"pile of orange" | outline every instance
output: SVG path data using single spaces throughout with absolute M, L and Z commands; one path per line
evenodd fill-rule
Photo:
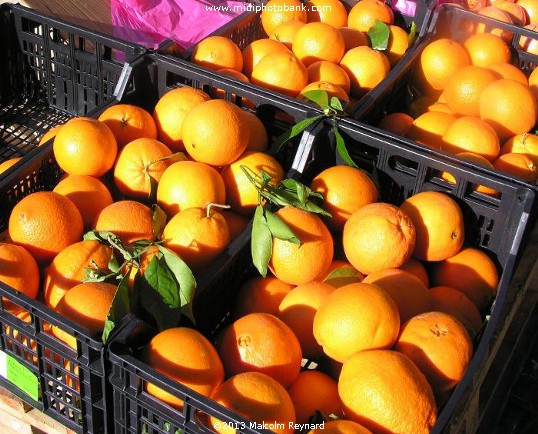
M 494 169 L 533 184 L 538 180 L 538 152 L 535 145 L 538 141 L 538 137 L 534 134 L 538 116 L 537 88 L 538 84 L 538 72 L 520 68 L 519 60 L 513 51 L 509 39 L 497 29 L 486 31 L 478 25 L 470 28 L 466 38 L 456 40 L 446 36 L 440 37 L 426 44 L 414 64 L 409 82 L 416 97 L 406 111 L 387 114 L 378 124 L 380 128 L 405 136 L 421 144 L 446 152 L 490 169 Z M 498 19 L 506 15 L 506 21 L 512 20 L 511 16 L 521 15 L 526 20 L 533 16 L 532 12 L 524 12 L 528 4 L 538 5 L 531 0 L 523 0 L 517 3 L 499 2 L 482 9 L 479 13 Z M 489 195 L 497 193 L 480 185 L 478 190 Z M 449 173 L 442 176 L 451 183 L 455 180 Z M 532 53 L 531 44 L 519 47 Z
M 211 36 L 198 43 L 190 57 L 193 62 L 246 82 L 256 84 L 292 97 L 303 98 L 303 94 L 310 90 L 323 90 L 345 102 L 361 97 L 380 82 L 405 53 L 409 45 L 409 38 L 406 30 L 394 24 L 394 11 L 382 0 L 360 1 L 348 11 L 340 0 L 310 0 L 303 6 L 300 0 L 269 0 L 260 14 L 261 26 L 267 37 L 253 41 L 241 50 L 235 42 L 223 36 Z M 377 21 L 385 23 L 389 30 L 388 46 L 383 50 L 372 48 L 368 35 L 370 29 Z

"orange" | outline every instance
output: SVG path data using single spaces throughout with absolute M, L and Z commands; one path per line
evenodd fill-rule
M 148 344 L 144 359 L 149 366 L 176 381 L 205 396 L 210 396 L 224 380 L 224 368 L 216 351 L 211 342 L 199 332 L 193 329 L 185 327 L 174 327 L 162 331 L 154 336 Z M 146 391 L 160 400 L 179 409 L 183 409 L 183 401 L 177 397 L 150 383 L 146 383 Z
M 424 264 L 420 261 L 412 257 L 405 263 L 400 267 L 400 269 L 411 273 L 421 280 L 421 281 L 428 289 L 430 285 L 429 280 L 429 276 Z
M 446 103 L 435 102 L 427 108 L 427 111 L 433 111 L 442 112 L 450 114 L 455 114 Z
M 495 6 L 489 6 L 482 9 L 477 14 L 492 18 L 509 24 L 513 24 L 513 20 L 511 16 L 508 12 L 503 10 L 499 8 Z M 486 27 L 486 25 L 482 23 L 476 23 L 475 32 L 478 34 L 482 34 L 485 32 L 500 37 L 504 40 L 509 43 L 513 37 L 513 33 L 509 31 L 502 28 L 491 28 L 491 26 Z
M 329 82 L 322 81 L 315 82 L 309 83 L 306 87 L 302 89 L 297 98 L 301 100 L 309 101 L 308 97 L 306 96 L 307 92 L 320 90 L 325 91 L 330 99 L 334 97 L 345 103 L 349 103 L 349 97 L 345 91 L 339 86 Z
M 485 308 L 495 295 L 499 281 L 497 269 L 492 259 L 484 252 L 475 248 L 469 247 L 462 250 L 457 254 L 450 257 L 441 262 L 434 264 L 430 274 L 431 280 L 433 286 L 448 286 L 461 291 L 481 310 Z
M 379 84 L 388 74 L 390 70 L 390 63 L 386 55 L 379 51 L 366 46 L 359 46 L 346 52 L 340 62 L 340 66 L 345 70 L 349 77 L 351 82 L 351 94 L 357 97 L 361 96 Z
M 359 351 L 344 362 L 338 384 L 339 394 L 344 406 L 346 418 L 357 422 L 374 432 L 401 433 L 428 433 L 435 424 L 437 419 L 436 403 L 432 390 L 425 377 L 411 360 L 403 354 L 389 350 Z
M 268 54 L 262 58 L 254 68 L 251 77 L 252 83 L 294 97 L 308 84 L 308 77 L 305 65 L 292 53 L 276 51 Z
M 535 68 L 531 73 L 528 78 L 528 81 L 529 87 L 537 100 L 538 100 L 538 68 Z
M 197 207 L 185 209 L 174 215 L 166 225 L 163 232 L 163 245 L 176 253 L 184 260 L 194 273 L 199 273 L 206 267 L 219 255 L 223 252 L 230 242 L 230 234 L 228 226 L 223 216 L 208 207 L 206 208 Z
M 248 216 L 253 216 L 259 201 L 259 194 L 257 189 L 249 180 L 242 167 L 245 167 L 248 171 L 249 175 L 253 174 L 260 176 L 262 170 L 266 172 L 272 179 L 272 184 L 275 185 L 281 181 L 284 175 L 283 169 L 278 161 L 273 157 L 266 153 L 261 152 L 245 151 L 237 160 L 222 169 L 221 175 L 225 185 L 227 205 L 230 205 L 232 210 L 241 214 Z
M 276 434 L 293 434 L 294 430 L 290 425 L 295 423 L 295 412 L 293 404 L 289 395 L 285 388 L 269 376 L 258 372 L 245 372 L 233 376 L 220 385 L 212 395 L 211 400 L 237 413 L 260 426 L 268 426 Z M 209 421 L 212 428 L 222 434 L 236 434 L 236 430 L 231 427 L 234 425 L 221 423 L 216 417 L 211 416 Z
M 38 265 L 32 255 L 23 247 L 12 244 L 0 242 L 0 282 L 24 294 L 31 299 L 36 299 L 39 289 L 40 278 Z M 4 310 L 13 310 L 15 305 L 3 297 L 2 301 Z
M 325 276 L 320 280 L 336 288 L 352 283 L 360 283 L 364 279 L 364 275 L 354 268 L 349 262 L 342 260 L 333 260 Z
M 310 418 L 316 415 L 316 411 L 320 411 L 327 416 L 334 415 L 343 418 L 342 405 L 338 393 L 338 384 L 330 377 L 322 372 L 311 370 L 300 372 L 296 380 L 292 383 L 288 389 L 289 394 L 294 405 L 297 423 L 304 424 L 308 423 Z
M 510 79 L 501 79 L 492 83 L 483 90 L 480 99 L 480 117 L 492 125 L 501 140 L 503 140 L 514 135 L 527 132 L 536 124 L 538 113 L 537 101 L 529 87 Z
M 365 171 L 348 166 L 342 165 L 338 165 L 324 170 L 313 179 L 310 185 L 312 190 L 322 194 L 324 198 L 323 208 L 330 213 L 332 217 L 326 219 L 328 227 L 333 230 L 342 231 L 346 222 L 350 218 L 353 213 L 363 206 L 378 201 L 378 191 L 376 185 Z
M 410 217 L 416 229 L 416 242 L 413 256 L 419 260 L 428 261 L 441 261 L 455 255 L 462 247 L 465 235 L 463 214 L 457 202 L 448 195 L 440 192 L 432 191 L 426 191 L 414 195 L 404 201 L 400 208 Z
M 323 350 L 314 337 L 313 332 L 313 327 L 314 317 L 319 308 L 323 305 L 327 298 L 336 288 L 326 283 L 313 281 L 296 287 L 286 294 L 279 305 L 277 316 L 292 330 L 297 337 L 301 346 L 303 357 L 309 359 L 315 359 L 324 355 Z
M 0 174 L 4 173 L 5 172 L 17 163 L 23 158 L 21 157 L 15 157 L 4 161 L 1 163 L 0 164 Z
M 338 28 L 344 39 L 345 47 L 346 52 L 353 48 L 360 46 L 369 46 L 369 42 L 366 34 L 354 28 L 345 26 L 345 27 Z
M 538 24 L 538 1 L 534 0 L 517 0 L 517 4 L 525 9 L 529 24 Z
M 302 358 L 300 345 L 292 330 L 277 317 L 267 313 L 252 313 L 238 319 L 224 330 L 217 340 L 217 349 L 222 360 L 227 376 L 231 376 L 245 372 L 259 372 L 268 375 L 286 388 L 298 377 Z
M 394 15 L 391 8 L 381 0 L 374 0 L 370 1 L 358 1 L 349 12 L 347 25 L 362 32 L 368 32 L 375 23 L 376 19 L 387 24 L 392 24 L 394 20 Z
M 472 152 L 486 158 L 488 161 L 492 161 L 499 155 L 500 149 L 499 139 L 495 130 L 488 123 L 477 117 L 473 116 L 464 116 L 457 119 L 449 125 L 445 133 L 442 138 L 443 142 L 441 148 L 442 150 L 452 154 L 456 154 L 462 152 Z
M 482 91 L 491 83 L 499 78 L 499 75 L 492 70 L 473 65 L 469 65 L 460 68 L 454 72 L 448 80 L 444 90 L 446 101 L 451 110 L 458 115 L 475 116 L 479 116 L 480 112 L 479 107 L 479 98 Z
M 267 313 L 277 316 L 279 309 L 282 299 L 295 287 L 282 281 L 273 276 L 262 277 L 256 276 L 245 282 L 240 288 L 236 299 L 234 311 L 237 318 L 244 316 L 251 313 Z
M 328 24 L 338 29 L 347 25 L 348 14 L 344 6 L 340 0 L 310 0 L 306 3 L 307 11 L 307 22 L 320 22 Z
M 87 330 L 91 337 L 103 331 L 105 322 L 107 316 L 117 289 L 115 285 L 103 282 L 89 282 L 79 284 L 69 289 L 59 302 L 55 309 L 57 313 L 65 318 L 74 322 Z M 53 326 L 52 333 L 59 339 L 63 341 L 72 348 L 77 349 L 77 338 L 59 327 Z
M 83 231 L 83 221 L 79 211 L 73 202 L 66 197 L 54 192 L 43 191 L 29 194 L 14 206 L 9 218 L 8 233 L 9 238 L 13 243 L 24 247 L 29 251 L 39 264 L 45 264 L 51 261 L 62 249 L 82 239 Z
M 460 321 L 466 328 L 472 337 L 478 332 L 482 325 L 482 321 L 480 313 L 475 304 L 462 292 L 456 289 L 446 286 L 436 286 L 429 289 L 432 302 L 432 311 L 437 311 L 446 313 L 451 315 Z
M 302 21 L 294 20 L 285 22 L 276 27 L 270 36 L 270 38 L 278 41 L 284 44 L 287 48 L 291 50 L 293 42 L 298 31 L 306 23 Z
M 310 64 L 307 69 L 309 83 L 322 81 L 331 83 L 340 86 L 347 95 L 350 91 L 350 79 L 349 77 L 343 68 L 336 64 L 328 61 L 320 61 Z
M 411 139 L 417 142 L 435 149 L 441 149 L 443 145 L 443 136 L 451 124 L 457 119 L 456 115 L 448 113 L 435 111 L 430 111 L 424 113 L 415 119 L 409 131 L 408 136 Z
M 373 349 L 390 348 L 396 341 L 400 326 L 400 318 L 397 306 L 389 294 L 375 284 L 353 283 L 336 289 L 327 297 L 314 316 L 313 331 L 316 341 L 323 347 L 323 351 L 331 358 L 339 362 L 343 362 L 357 352 Z
M 152 184 L 157 185 L 166 169 L 173 162 L 169 158 L 172 154 L 169 148 L 161 142 L 150 138 L 140 138 L 128 143 L 120 152 L 117 158 L 114 168 L 114 182 L 120 193 L 124 196 L 141 200 L 147 200 L 152 192 Z
M 87 270 L 98 268 L 106 270 L 108 269 L 109 262 L 112 258 L 113 253 L 111 248 L 92 240 L 85 240 L 70 245 L 61 251 L 54 259 L 47 269 L 43 286 L 43 291 L 45 302 L 48 306 L 54 309 L 60 300 L 69 289 L 83 282 L 87 275 Z
M 523 27 L 527 22 L 527 15 L 525 9 L 520 5 L 515 2 L 509 1 L 501 1 L 495 3 L 495 7 L 496 7 L 508 13 L 512 20 L 515 25 Z
M 129 104 L 117 104 L 105 109 L 98 119 L 106 124 L 112 131 L 116 139 L 119 149 L 135 139 L 144 138 L 157 139 L 157 128 L 154 120 L 150 113 L 141 107 Z
M 442 312 L 429 312 L 411 318 L 402 328 L 395 349 L 409 357 L 417 366 L 425 376 L 432 387 L 438 403 L 442 403 L 449 393 L 461 380 L 470 362 L 473 352 L 473 345 L 466 329 L 457 319 L 450 315 Z
M 107 206 L 113 203 L 112 195 L 106 185 L 98 179 L 87 175 L 69 175 L 60 180 L 53 191 L 66 197 L 72 201 L 78 209 L 82 217 L 85 229 L 90 229 L 97 214 Z
M 511 137 L 505 141 L 501 149 L 501 154 L 512 153 L 519 153 L 527 155 L 535 161 L 535 163 L 538 163 L 538 135 L 530 133 L 523 133 Z
M 482 33 L 473 35 L 466 39 L 464 43 L 464 46 L 468 53 L 472 65 L 487 67 L 492 64 L 504 62 L 505 63 L 510 63 L 511 57 L 510 47 L 501 37 L 490 33 Z
M 307 434 L 372 434 L 372 432 L 363 426 L 355 422 L 349 420 L 341 419 L 332 420 L 325 422 L 323 428 L 315 428 L 307 432 Z
M 278 40 L 267 38 L 263 38 L 255 40 L 246 46 L 242 52 L 243 62 L 243 71 L 246 76 L 250 77 L 254 68 L 262 58 L 271 53 L 277 51 L 286 53 L 290 53 L 290 51 L 286 45 Z
M 165 211 L 170 218 L 181 210 L 193 207 L 204 207 L 208 202 L 225 204 L 225 187 L 224 182 L 219 172 L 212 167 L 204 163 L 193 161 L 180 161 L 172 164 L 165 170 L 158 185 L 157 192 L 157 202 Z
M 199 104 L 210 99 L 209 95 L 201 90 L 186 86 L 170 90 L 161 96 L 156 105 L 153 112 L 153 117 L 157 127 L 158 135 L 158 139 L 170 148 L 174 152 L 185 150 L 182 139 L 182 127 L 184 118 L 190 110 Z
M 217 71 L 218 73 L 228 77 L 234 78 L 240 81 L 247 83 L 251 82 L 250 81 L 246 75 L 241 72 L 228 68 L 222 68 L 224 69 L 220 69 Z
M 307 15 L 306 10 L 303 10 L 302 3 L 298 0 L 269 0 L 266 4 L 260 15 L 262 26 L 266 34 L 270 36 L 278 26 L 287 21 L 300 21 L 306 23 L 307 19 Z
M 116 157 L 118 148 L 116 140 L 112 131 L 105 123 L 95 119 L 84 117 L 78 117 L 70 120 L 62 126 L 55 137 L 53 148 L 55 158 L 60 168 L 69 174 L 78 175 L 88 175 L 98 177 L 103 175 L 112 168 Z
M 300 245 L 276 238 L 273 239 L 272 255 L 268 266 L 275 276 L 287 283 L 294 285 L 300 285 L 320 278 L 325 274 L 331 263 L 334 251 L 332 236 L 322 220 L 316 215 L 290 206 L 286 206 L 275 213 L 280 219 L 284 221 L 300 240 Z
M 255 151 L 262 152 L 268 150 L 268 134 L 266 129 L 262 121 L 254 114 L 249 112 L 243 111 L 244 119 L 248 126 L 247 128 L 250 132 L 249 140 L 246 149 L 251 151 Z
M 232 103 L 224 100 L 210 100 L 201 103 L 195 107 L 185 116 L 182 128 L 183 142 L 187 152 L 194 160 L 199 161 L 215 166 L 222 166 L 232 163 L 245 151 L 248 143 L 249 132 L 246 127 L 246 123 L 240 109 Z
M 399 112 L 391 113 L 384 116 L 380 121 L 378 125 L 379 128 L 397 135 L 400 135 L 406 137 L 409 133 L 412 127 L 414 120 L 411 116 L 405 113 Z
M 538 39 L 531 38 L 526 36 L 522 36 L 519 40 L 519 48 L 529 53 L 536 55 L 538 54 Z M 530 24 L 524 27 L 534 32 L 538 30 L 538 24 Z
M 493 163 L 493 166 L 498 170 L 521 179 L 528 183 L 535 184 L 538 179 L 538 170 L 535 161 L 527 155 L 518 153 L 508 153 L 499 156 Z
M 44 144 L 50 139 L 54 138 L 60 129 L 63 125 L 64 124 L 61 124 L 51 128 L 43 135 L 39 141 L 38 146 L 40 146 Z
M 512 64 L 504 62 L 498 63 L 490 64 L 487 68 L 493 71 L 501 76 L 501 78 L 511 79 L 520 82 L 525 85 L 528 85 L 528 79 L 521 69 L 517 67 Z
M 373 273 L 365 277 L 362 283 L 372 283 L 384 290 L 390 295 L 397 305 L 400 316 L 400 321 L 402 324 L 410 318 L 421 313 L 428 312 L 431 308 L 431 298 L 428 289 L 420 279 L 411 273 L 400 269 L 387 269 Z
M 394 25 L 390 25 L 389 28 L 390 33 L 387 47 L 386 54 L 390 62 L 391 66 L 394 66 L 403 56 L 409 47 L 409 38 L 408 34 L 405 30 L 398 26 Z
M 453 40 L 445 38 L 441 38 L 429 43 L 421 53 L 418 61 L 414 67 L 414 82 L 422 91 L 430 93 L 438 93 L 443 90 L 450 76 L 459 68 L 470 64 L 470 60 L 466 50 L 457 42 Z
M 388 268 L 396 268 L 402 265 L 410 258 L 415 246 L 415 226 L 407 214 L 394 205 L 386 203 L 373 203 L 363 206 L 354 212 L 344 226 L 342 241 L 345 255 L 349 262 L 361 273 L 368 274 Z
M 292 46 L 292 51 L 303 64 L 308 67 L 311 64 L 323 60 L 338 63 L 344 54 L 345 48 L 345 43 L 343 37 L 337 29 L 330 25 L 322 22 L 309 22 L 299 29 L 294 39 Z
M 230 239 L 233 240 L 243 233 L 244 230 L 246 230 L 250 220 L 246 217 L 233 211 L 225 210 L 220 213 L 225 219 L 228 225 L 230 233 Z
M 151 209 L 147 206 L 141 203 L 130 200 L 121 200 L 106 207 L 98 214 L 94 222 L 94 229 L 98 231 L 109 231 L 114 233 L 124 244 L 129 245 L 139 240 L 153 240 L 153 217 Z
M 494 168 L 493 164 L 483 156 L 475 153 L 469 152 L 461 152 L 454 155 L 463 160 L 468 161 L 477 165 L 486 167 L 492 169 Z M 482 185 L 474 185 L 473 188 L 475 190 L 482 193 L 492 195 L 496 195 L 497 191 L 489 187 Z M 441 178 L 455 185 L 456 181 L 453 175 L 447 172 L 442 172 Z
M 225 68 L 233 69 L 239 72 L 243 69 L 243 60 L 241 51 L 237 45 L 230 39 L 223 36 L 209 36 L 198 43 L 193 50 L 191 57 L 191 61 L 196 64 L 214 70 L 219 70 Z

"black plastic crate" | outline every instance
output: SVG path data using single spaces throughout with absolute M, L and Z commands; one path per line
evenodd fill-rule
M 144 48 L 49 17 L 19 5 L 2 4 L 0 8 L 0 63 L 3 68 L 0 80 L 0 163 L 10 158 L 23 156 L 36 146 L 43 135 L 51 128 L 77 115 L 87 115 L 98 107 L 122 94 L 133 90 L 133 84 L 124 82 L 124 77 L 128 70 L 124 66 L 145 52 Z M 10 169 L 4 176 L 14 172 Z
M 527 75 L 538 65 L 538 56 L 527 52 L 519 48 L 519 40 L 523 37 L 538 39 L 538 33 L 528 29 L 499 21 L 467 10 L 457 5 L 445 3 L 435 9 L 424 35 L 420 42 L 411 50 L 406 53 L 405 60 L 400 62 L 396 65 L 383 82 L 361 99 L 354 109 L 352 118 L 362 123 L 375 134 L 382 134 L 389 140 L 398 139 L 405 146 L 417 147 L 440 158 L 444 158 L 462 165 L 462 160 L 449 153 L 427 147 L 411 140 L 380 129 L 376 126 L 384 115 L 396 112 L 408 112 L 411 101 L 420 94 L 412 87 L 412 70 L 423 50 L 430 42 L 443 37 L 448 37 L 460 42 L 472 35 L 471 31 L 477 23 L 484 24 L 484 33 L 493 29 L 503 29 L 514 34 L 510 44 L 513 56 L 513 63 L 517 64 Z M 514 179 L 509 175 L 496 171 L 501 176 L 508 180 Z M 465 167 L 477 167 L 477 165 L 465 163 Z
M 340 128 L 352 158 L 361 168 L 378 177 L 381 187 L 381 200 L 400 205 L 406 198 L 421 191 L 434 190 L 446 192 L 460 204 L 465 216 L 467 244 L 485 250 L 495 262 L 500 272 L 500 280 L 495 301 L 483 315 L 484 322 L 475 346 L 475 353 L 464 378 L 454 391 L 446 404 L 440 409 L 438 421 L 432 432 L 441 432 L 453 416 L 456 407 L 468 389 L 476 387 L 475 376 L 484 359 L 490 357 L 489 348 L 496 324 L 502 322 L 501 311 L 507 297 L 508 287 L 523 240 L 531 223 L 535 201 L 535 191 L 527 186 L 507 181 L 493 172 L 484 172 L 449 161 L 442 160 L 431 154 L 387 141 L 383 135 L 375 134 L 350 122 L 340 122 Z M 142 325 L 133 326 L 133 333 L 111 344 L 108 355 L 112 366 L 111 378 L 115 406 L 116 432 L 121 433 L 139 432 L 160 433 L 175 432 L 181 430 L 194 433 L 210 431 L 198 422 L 197 412 L 208 412 L 224 420 L 238 423 L 242 432 L 251 432 L 238 415 L 231 415 L 222 407 L 176 383 L 154 370 L 137 358 L 137 354 L 155 332 Z M 227 265 L 220 274 L 206 275 L 204 290 L 198 293 L 200 306 L 212 315 L 218 314 L 213 320 L 222 319 L 206 335 L 212 340 L 226 324 L 231 322 L 235 298 L 242 284 L 256 272 L 252 264 L 249 235 L 243 233 L 242 246 L 233 257 L 227 258 Z M 301 147 L 293 169 L 294 176 L 307 184 L 323 169 L 343 162 L 337 160 L 331 121 L 327 120 L 302 137 Z M 169 392 L 186 399 L 183 413 L 175 410 L 146 393 L 143 386 L 148 382 L 152 382 Z M 478 184 L 496 189 L 500 194 L 495 198 L 474 191 L 472 187 Z M 456 185 L 448 184 L 439 177 L 445 171 L 455 175 Z M 304 365 L 310 368 L 316 366 L 304 360 Z

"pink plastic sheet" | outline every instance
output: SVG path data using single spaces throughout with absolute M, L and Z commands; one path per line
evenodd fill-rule
M 248 3 L 238 1 L 218 0 L 111 0 L 111 12 L 115 35 L 121 38 L 149 48 L 155 48 L 164 40 L 171 39 L 184 49 L 196 43 L 212 32 L 247 10 Z

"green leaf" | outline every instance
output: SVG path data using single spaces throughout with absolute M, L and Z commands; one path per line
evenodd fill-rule
M 153 231 L 154 239 L 160 239 L 165 226 L 167 222 L 167 216 L 163 209 L 159 205 L 155 204 L 152 207 L 153 214 L 152 215 L 152 219 Z
M 390 30 L 387 24 L 379 20 L 376 20 L 373 26 L 369 29 L 368 34 L 371 44 L 371 48 L 382 51 L 387 49 L 390 35 Z
M 90 231 L 83 235 L 83 240 L 96 240 L 102 244 L 107 245 L 117 250 L 121 253 L 125 260 L 129 261 L 133 259 L 133 256 L 129 250 L 120 239 L 119 237 L 112 232 L 108 231 Z
M 338 98 L 333 96 L 330 101 L 330 108 L 338 112 L 342 112 L 344 110 L 341 102 Z
M 148 202 L 151 203 L 156 203 L 157 199 L 157 194 L 158 182 L 152 175 L 148 173 L 147 176 L 149 177 L 150 185 L 150 191 L 148 195 Z
M 281 134 L 275 141 L 269 152 L 269 153 L 274 155 L 278 153 L 283 145 L 293 138 L 300 134 L 304 131 L 311 125 L 318 121 L 324 117 L 323 115 L 319 115 L 307 118 L 297 123 L 290 129 Z
M 358 168 L 358 167 L 355 163 L 351 158 L 349 154 L 345 145 L 345 142 L 342 136 L 338 130 L 335 123 L 333 130 L 336 142 L 336 149 L 339 155 L 346 164 L 353 167 Z
M 272 234 L 269 228 L 264 214 L 264 210 L 262 206 L 258 204 L 253 218 L 251 242 L 251 251 L 253 263 L 259 272 L 265 278 L 267 274 L 268 265 L 272 252 Z
M 111 332 L 117 323 L 119 323 L 124 316 L 130 313 L 129 284 L 129 276 L 127 275 L 122 278 L 119 284 L 114 297 L 105 321 L 104 329 L 102 335 L 102 339 L 103 343 L 106 343 L 109 337 Z
M 172 273 L 179 284 L 180 307 L 182 315 L 186 315 L 195 325 L 195 319 L 193 314 L 192 305 L 196 288 L 196 281 L 191 270 L 185 262 L 176 254 L 170 250 L 160 245 L 158 247 L 159 251 L 162 255 L 164 260 Z
M 324 90 L 319 89 L 317 90 L 312 90 L 305 92 L 302 96 L 313 102 L 319 106 L 323 110 L 329 109 L 329 102 L 328 93 Z
M 339 287 L 348 284 L 361 282 L 364 276 L 358 271 L 351 266 L 347 265 L 344 265 L 333 270 L 324 280 L 324 282 L 336 287 Z
M 116 256 L 112 253 L 110 259 L 108 263 L 108 267 L 110 271 L 115 272 L 120 272 L 121 268 L 121 267 L 117 260 Z
M 179 308 L 181 304 L 179 285 L 170 269 L 166 266 L 166 262 L 161 258 L 154 256 L 147 267 L 144 273 L 145 277 L 148 282 L 161 296 L 164 302 L 170 307 L 175 308 Z
M 409 32 L 408 37 L 408 46 L 411 47 L 413 46 L 416 36 L 416 31 L 417 27 L 415 22 L 413 21 L 412 21 Z
M 295 244 L 301 244 L 301 242 L 294 232 L 289 227 L 280 217 L 268 210 L 265 210 L 265 216 L 267 225 L 273 237 L 283 240 L 288 241 Z

